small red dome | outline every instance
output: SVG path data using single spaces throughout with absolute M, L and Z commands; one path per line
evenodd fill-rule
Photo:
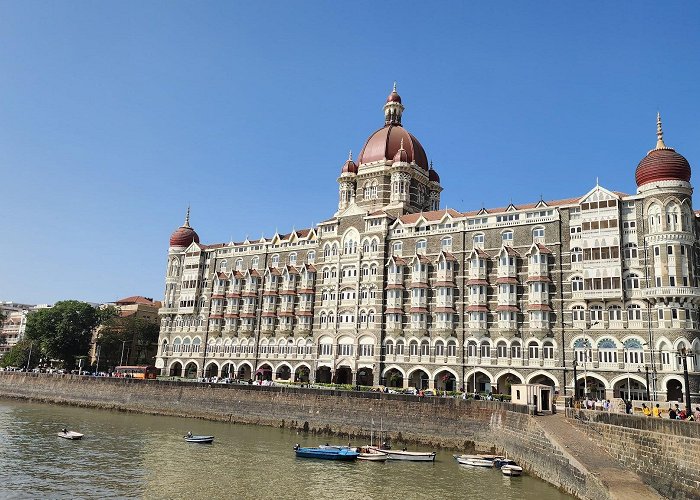
M 401 103 L 401 98 L 399 94 L 397 92 L 395 88 L 389 95 L 387 98 L 386 103 L 393 102 Z
M 342 174 L 346 173 L 357 174 L 358 170 L 358 168 L 354 161 L 352 159 L 348 159 L 344 164 L 342 168 L 341 173 Z
M 428 170 L 428 163 L 427 156 L 422 146 L 416 138 L 400 125 L 390 124 L 378 130 L 371 135 L 366 142 L 358 158 L 357 164 L 360 165 L 376 161 L 394 159 L 401 146 L 402 139 L 404 147 L 408 159 L 401 161 L 414 162 L 425 170 Z
M 403 162 L 407 163 L 409 162 L 408 157 L 408 155 L 406 151 L 403 147 L 400 147 L 400 148 L 396 153 L 393 158 L 393 162 Z
M 183 225 L 175 231 L 172 234 L 170 238 L 170 247 L 186 247 L 190 245 L 193 241 L 199 244 L 199 237 L 195 231 L 191 227 Z
M 431 168 L 429 171 L 429 181 L 440 183 L 440 178 L 438 174 L 435 170 Z
M 691 177 L 691 168 L 688 161 L 681 155 L 671 148 L 664 147 L 652 150 L 641 160 L 637 167 L 635 175 L 636 183 L 638 187 L 653 182 L 668 180 L 673 180 L 689 182 Z

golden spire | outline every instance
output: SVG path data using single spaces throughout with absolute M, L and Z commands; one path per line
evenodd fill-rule
M 183 227 L 190 227 L 189 223 L 190 217 L 190 207 L 189 204 L 186 213 L 185 221 L 183 225 Z
M 659 111 L 658 113 L 657 111 L 657 144 L 655 149 L 666 149 L 667 147 L 663 141 L 663 137 L 662 124 Z
M 403 136 L 401 139 L 400 146 L 400 150 L 404 150 Z

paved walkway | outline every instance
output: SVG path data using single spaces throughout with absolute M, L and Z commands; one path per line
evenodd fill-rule
M 576 461 L 592 474 L 596 476 L 609 490 L 611 498 L 622 500 L 633 500 L 659 499 L 663 498 L 653 489 L 644 483 L 634 471 L 623 467 L 600 446 L 585 433 L 568 420 L 562 412 L 557 414 L 537 417 L 537 421 L 548 436 Z

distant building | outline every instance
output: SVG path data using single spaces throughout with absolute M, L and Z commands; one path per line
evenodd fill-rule
M 700 263 L 699 218 L 692 208 L 691 167 L 686 159 L 664 143 L 660 117 L 657 121 L 657 145 L 642 157 L 635 172 L 637 193 L 625 194 L 604 188 L 573 186 L 574 198 L 471 210 L 440 209 L 441 182 L 419 141 L 402 126 L 402 101 L 395 88 L 384 103 L 384 126 L 370 135 L 358 157 L 344 162 L 337 178 L 338 204 L 332 217 L 312 227 L 254 240 L 204 245 L 189 223 L 189 210 L 184 224 L 170 236 L 157 367 L 172 376 L 223 376 L 451 390 L 507 392 L 513 384 L 544 384 L 571 395 L 575 386 L 579 396 L 645 398 L 647 389 L 654 398 L 676 400 L 686 391 L 697 397 L 700 383 Z M 690 387 L 685 387 L 682 353 L 687 355 Z M 455 145 L 464 149 L 465 176 L 469 176 L 469 146 Z M 508 183 L 493 171 L 493 182 Z
M 0 302 L 0 309 L 4 314 L 5 318 L 2 322 L 0 333 L 0 356 L 7 352 L 23 338 L 25 331 L 27 314 L 36 307 L 36 305 L 15 303 L 10 301 Z
M 125 319 L 127 318 L 140 319 L 157 325 L 159 321 L 158 311 L 162 304 L 158 301 L 155 301 L 151 298 L 140 296 L 130 296 L 111 303 L 102 304 L 100 307 L 107 307 L 112 306 L 117 309 L 120 318 Z M 133 338 L 131 342 L 126 342 L 123 346 L 124 350 L 123 365 L 132 365 L 136 354 L 133 348 Z M 97 358 L 96 353 L 96 340 L 99 335 L 100 328 L 98 328 L 93 336 L 93 341 L 90 354 L 91 359 L 91 363 L 95 363 Z M 157 344 L 154 343 L 147 354 L 148 359 L 155 357 L 157 350 Z

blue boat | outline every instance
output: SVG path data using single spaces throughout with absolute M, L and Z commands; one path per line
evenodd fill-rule
M 354 461 L 360 455 L 357 451 L 347 448 L 326 447 L 322 448 L 314 447 L 300 447 L 297 443 L 294 448 L 297 457 L 322 459 L 327 460 Z

